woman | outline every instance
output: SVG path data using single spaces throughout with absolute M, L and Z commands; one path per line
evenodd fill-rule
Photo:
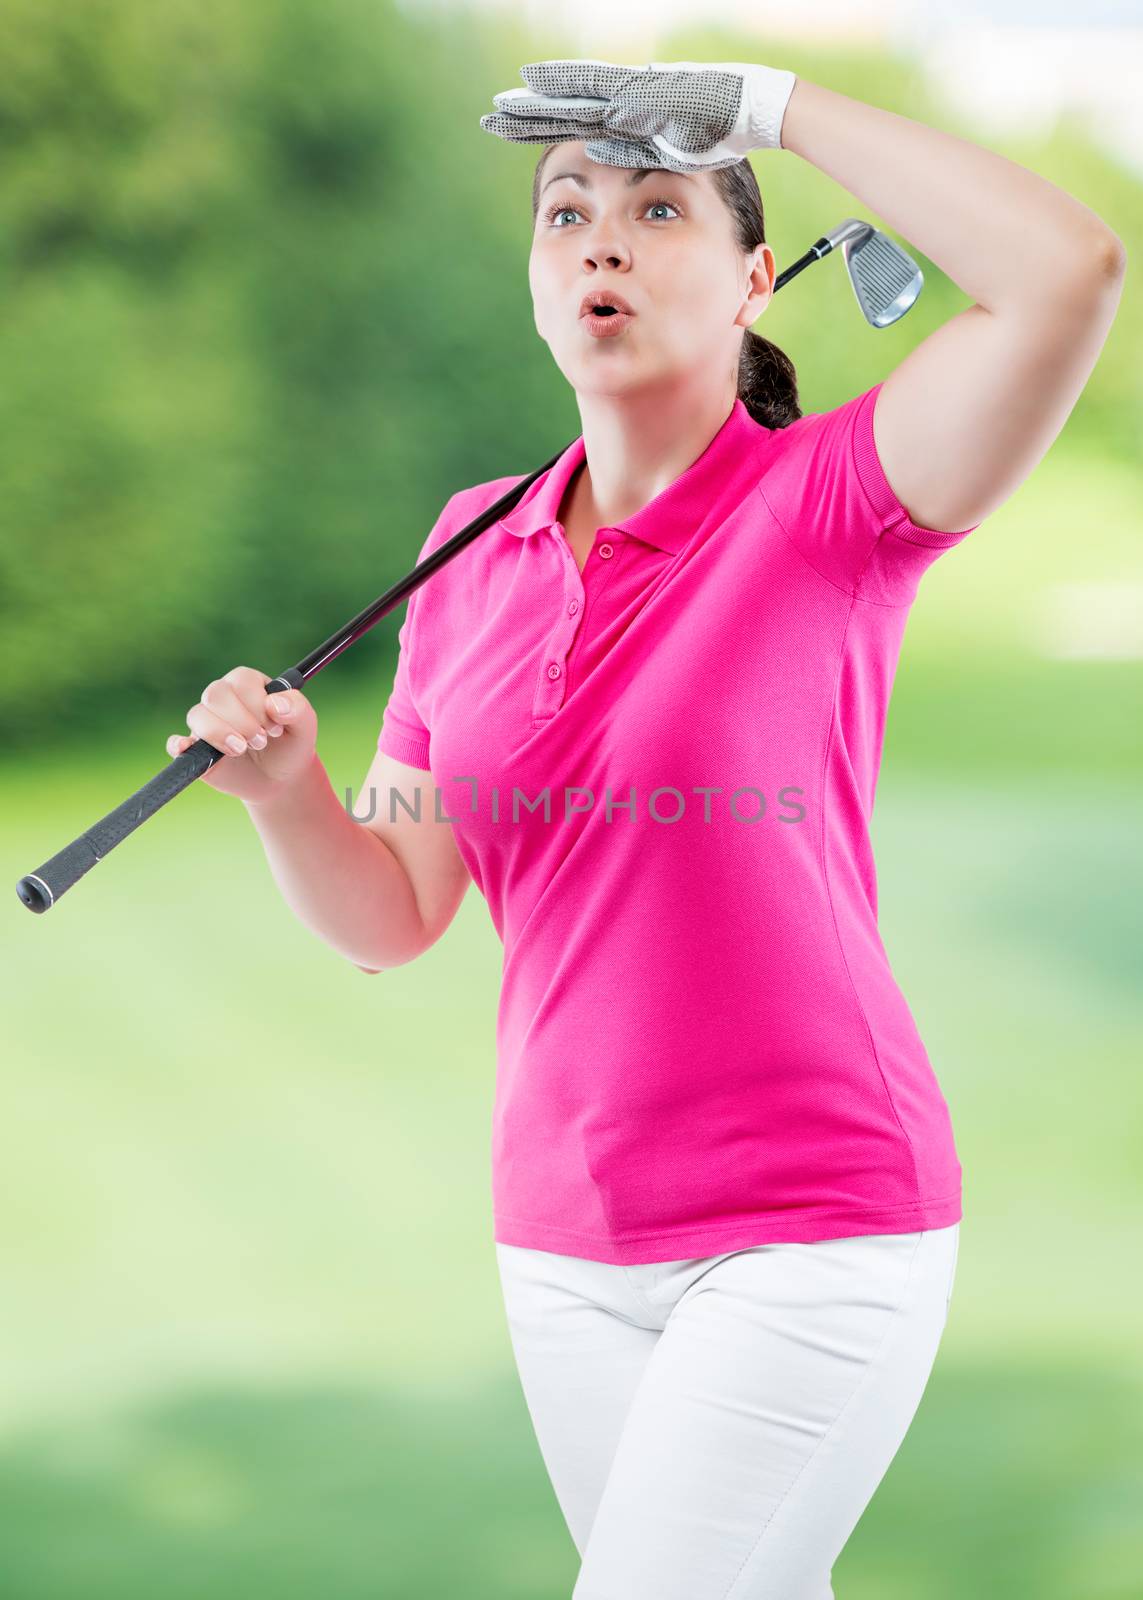
M 547 146 L 533 181 L 530 280 L 537 329 L 575 392 L 584 431 L 512 511 L 410 597 L 395 680 L 367 783 L 392 791 L 388 812 L 366 822 L 391 848 L 375 861 L 339 822 L 309 753 L 313 713 L 300 695 L 306 762 L 272 746 L 251 759 L 292 774 L 286 799 L 245 792 L 281 880 L 313 925 L 367 971 L 413 959 L 444 933 L 471 878 L 485 896 L 504 948 L 492 1154 L 495 1239 L 513 1348 L 537 1438 L 581 1562 L 575 1600 L 826 1600 L 834 1564 L 914 1417 L 946 1323 L 961 1217 L 961 1175 L 945 1100 L 878 936 L 876 881 L 869 831 L 885 716 L 905 620 L 922 573 L 1014 492 L 1059 433 L 1097 358 L 1120 296 L 1125 254 L 1117 236 L 1084 205 L 1031 172 L 974 145 L 768 66 L 546 62 L 522 70 L 529 89 L 498 97 L 487 131 Z M 802 415 L 792 364 L 749 328 L 767 310 L 776 272 L 748 150 L 791 150 L 841 184 L 939 265 L 974 301 L 910 352 L 883 381 L 831 411 Z M 203 738 L 272 719 L 254 673 L 193 710 Z M 510 475 L 454 494 L 423 546 L 421 559 L 521 479 Z M 287 878 L 301 815 L 328 822 L 324 877 Z M 585 297 L 629 309 L 616 323 L 583 314 Z M 432 818 L 418 810 L 426 773 L 439 793 Z
M 584 433 L 502 524 L 527 548 L 488 551 L 489 636 L 518 641 L 509 713 L 483 711 L 448 770 L 480 773 L 493 755 L 521 754 L 530 779 L 555 767 L 597 792 L 612 777 L 685 791 L 680 820 L 555 829 L 534 882 L 512 883 L 512 867 L 541 859 L 520 842 L 472 851 L 511 910 L 497 1128 L 496 1245 L 513 1345 L 541 1449 L 583 1563 L 575 1600 L 734 1600 L 830 1596 L 830 1569 L 903 1438 L 932 1367 L 951 1296 L 961 1214 L 961 1175 L 945 1103 L 876 931 L 876 878 L 868 831 L 887 703 L 905 618 L 922 572 L 1009 496 L 1057 436 L 1097 358 L 1120 296 L 1123 245 L 1095 214 L 1048 182 L 988 151 L 774 68 L 658 62 L 644 73 L 596 62 L 546 62 L 522 69 L 527 89 L 498 96 L 486 130 L 548 145 L 535 173 L 529 278 L 537 328 L 575 392 Z M 936 262 L 976 302 L 923 341 L 881 383 L 831 412 L 802 417 L 791 362 L 748 329 L 767 309 L 776 273 L 747 149 L 789 149 L 827 173 Z M 768 809 L 747 823 L 694 811 L 693 787 L 757 785 Z M 428 586 L 412 634 L 413 655 L 464 610 Z M 634 310 L 618 331 L 584 330 L 579 303 L 587 293 Z M 498 480 L 466 498 L 459 521 L 519 480 Z M 406 681 L 394 709 L 410 719 Z

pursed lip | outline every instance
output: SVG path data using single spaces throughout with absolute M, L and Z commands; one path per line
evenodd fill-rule
M 579 314 L 581 318 L 588 314 L 600 305 L 612 305 L 616 310 L 632 316 L 636 314 L 633 307 L 620 295 L 616 293 L 602 290 L 591 292 L 582 299 Z

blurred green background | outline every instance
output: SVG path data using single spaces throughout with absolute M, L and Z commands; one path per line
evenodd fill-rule
M 477 120 L 526 61 L 571 54 L 623 59 L 769 60 L 844 92 L 976 138 L 972 122 L 932 103 L 921 71 L 884 48 L 699 29 L 611 55 L 525 25 L 522 13 L 347 0 L 170 0 L 0 0 L 0 157 L 3 847 L 10 886 L 152 776 L 205 683 L 241 661 L 272 674 L 295 662 L 408 569 L 447 497 L 466 485 L 532 469 L 580 431 L 574 397 L 534 331 L 527 281 L 530 176 L 539 151 L 482 135 Z M 9 1600 L 169 1597 L 569 1596 L 578 1567 L 517 1384 L 495 1269 L 488 1170 L 500 945 L 475 889 L 443 941 L 417 963 L 367 979 L 291 917 L 241 804 L 195 785 L 46 917 L 32 919 L 8 891 L 0 1213 L 0 1594 Z M 1140 1337 L 1141 733 L 1143 182 L 1066 113 L 1046 131 L 983 140 L 1083 199 L 1124 238 L 1131 259 L 1117 324 L 1065 432 L 1017 495 L 923 578 L 899 666 L 874 819 L 883 937 L 951 1108 L 965 1180 L 965 1216 L 950 1322 L 917 1419 L 834 1571 L 838 1600 L 960 1600 L 964 1595 L 1116 1600 L 1143 1595 L 1143 1341 Z M 804 410 L 826 410 L 874 383 L 968 299 L 925 257 L 926 293 L 901 325 L 876 333 L 859 318 L 839 263 L 814 269 L 757 326 L 796 361 Z M 363 783 L 392 678 L 400 607 L 311 684 L 323 758 L 338 791 Z M 779 270 L 848 213 L 882 220 L 804 161 L 754 155 Z

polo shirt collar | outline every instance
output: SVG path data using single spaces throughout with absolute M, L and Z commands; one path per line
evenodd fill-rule
M 731 412 L 699 458 L 636 514 L 613 527 L 672 555 L 682 549 L 709 506 L 764 429 L 753 419 L 741 398 L 736 398 Z M 573 474 L 587 458 L 583 435 L 572 442 L 544 476 L 539 478 L 515 508 L 498 522 L 510 533 L 522 539 L 555 525 L 560 505 Z

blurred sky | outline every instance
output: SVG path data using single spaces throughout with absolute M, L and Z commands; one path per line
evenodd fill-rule
M 580 56 L 635 61 L 659 58 L 655 45 L 673 28 L 709 24 L 756 34 L 761 42 L 779 38 L 852 40 L 875 44 L 919 62 L 935 93 L 978 119 L 982 137 L 1015 129 L 1039 130 L 1065 109 L 1086 118 L 1093 137 L 1116 159 L 1143 176 L 1143 0 L 958 0 L 955 9 L 931 0 L 793 0 L 788 6 L 764 6 L 760 0 L 722 0 L 706 9 L 690 0 L 510 0 L 400 0 L 407 13 L 445 15 L 459 9 L 511 16 L 534 32 L 537 42 L 551 37 L 553 53 L 571 48 Z M 756 59 L 784 65 L 771 50 L 759 50 Z

